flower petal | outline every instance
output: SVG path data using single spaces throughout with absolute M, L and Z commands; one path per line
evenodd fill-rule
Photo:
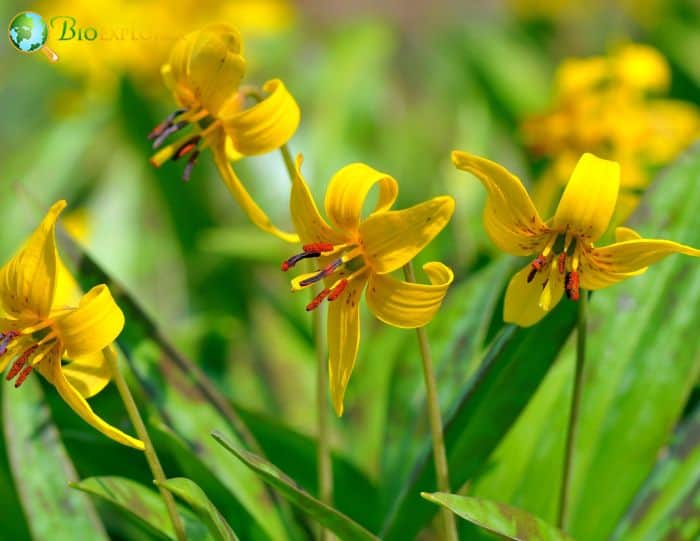
M 647 267 L 669 255 L 678 253 L 696 257 L 700 257 L 700 250 L 676 242 L 664 240 L 636 238 L 632 237 L 628 230 L 623 236 L 629 236 L 631 240 L 626 240 L 593 250 L 589 257 L 582 261 L 584 265 L 581 274 L 581 287 L 592 290 L 603 288 L 630 277 L 643 273 Z
M 336 300 L 329 303 L 328 314 L 327 331 L 329 354 L 329 375 L 331 399 L 335 410 L 338 416 L 343 415 L 343 399 L 356 359 L 359 346 L 360 332 L 359 306 L 360 296 L 366 283 L 366 274 L 349 281 L 344 293 Z
M 55 323 L 61 340 L 67 352 L 67 357 L 73 359 L 100 351 L 115 340 L 122 330 L 124 325 L 124 315 L 114 300 L 108 287 L 103 284 L 94 287 L 86 294 L 82 298 L 78 307 L 65 315 L 57 318 Z
M 550 272 L 543 271 L 538 273 L 530 283 L 526 282 L 532 266 L 527 265 L 511 279 L 506 292 L 504 308 L 504 321 L 524 327 L 528 327 L 537 323 L 560 301 L 564 291 L 564 276 L 554 269 Z
M 449 196 L 439 196 L 415 206 L 398 211 L 389 211 L 376 213 L 360 224 L 359 230 L 365 258 L 376 273 L 382 274 L 394 271 L 412 259 L 446 226 L 454 211 L 454 199 Z
M 225 131 L 229 136 L 236 151 L 243 155 L 255 155 L 267 153 L 277 149 L 288 142 L 297 130 L 300 120 L 300 110 L 296 101 L 279 78 L 264 83 L 263 90 L 270 95 L 259 103 L 250 108 L 228 117 L 223 122 Z
M 351 233 L 356 231 L 359 225 L 365 200 L 370 190 L 375 184 L 379 185 L 379 198 L 373 213 L 387 210 L 393 205 L 398 193 L 398 183 L 394 178 L 378 171 L 362 163 L 355 163 L 344 167 L 334 175 L 328 186 L 325 198 L 325 207 L 326 213 L 330 220 L 339 230 Z
M 584 153 L 575 167 L 557 208 L 552 225 L 552 229 L 565 230 L 587 240 L 594 242 L 605 232 L 615 209 L 619 189 L 620 177 L 619 163 L 599 158 L 589 153 Z
M 484 213 L 484 226 L 490 238 L 498 248 L 510 254 L 520 256 L 532 254 L 537 251 L 549 230 L 540 217 L 531 199 L 521 181 L 504 168 L 496 163 L 486 159 L 460 151 L 453 151 L 452 160 L 456 168 L 474 174 L 487 190 L 487 201 Z
M 232 168 L 227 156 L 225 148 L 225 140 L 222 138 L 211 146 L 216 166 L 230 193 L 248 216 L 252 223 L 261 229 L 287 242 L 296 243 L 299 239 L 296 234 L 285 232 L 274 226 L 269 218 L 256 203 L 242 184 Z
M 62 370 L 67 381 L 87 400 L 102 391 L 110 381 L 112 377 L 112 372 L 110 367 L 102 352 L 101 351 L 94 353 L 74 358 L 67 364 L 63 365 Z
M 61 365 L 60 357 L 56 353 L 40 362 L 42 374 L 46 373 L 48 379 L 55 387 L 61 397 L 73 410 L 77 415 L 94 428 L 116 442 L 140 450 L 144 450 L 144 444 L 139 440 L 128 435 L 106 422 L 95 413 L 78 390 L 70 384 L 64 375 Z
M 296 158 L 296 172 L 292 182 L 292 187 L 290 199 L 290 210 L 292 219 L 300 239 L 303 244 L 322 242 L 337 244 L 345 243 L 345 237 L 330 228 L 319 212 L 308 186 L 301 173 L 301 166 L 303 162 L 303 158 L 301 154 Z
M 401 328 L 411 328 L 422 327 L 431 321 L 438 310 L 454 277 L 452 270 L 440 262 L 431 262 L 424 265 L 423 269 L 430 280 L 431 284 L 410 283 L 396 279 L 387 274 L 382 275 L 371 273 L 366 294 L 366 299 L 370 309 L 378 319 L 390 325 Z
M 59 215 L 66 206 L 66 201 L 60 200 L 51 207 L 39 226 L 14 257 L 0 269 L 0 300 L 6 313 L 11 316 L 18 317 L 23 313 L 31 313 L 40 318 L 46 317 L 49 313 L 53 302 L 56 286 L 57 264 L 57 254 L 55 236 L 55 224 Z

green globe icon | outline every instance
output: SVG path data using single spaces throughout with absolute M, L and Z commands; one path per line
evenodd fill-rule
M 21 52 L 30 53 L 38 50 L 45 44 L 48 38 L 48 30 L 47 26 L 40 15 L 34 12 L 28 11 L 17 14 L 12 20 L 9 27 L 9 35 L 11 43 Z

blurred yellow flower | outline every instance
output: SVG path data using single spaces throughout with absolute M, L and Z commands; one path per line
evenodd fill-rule
M 282 270 L 286 271 L 303 259 L 318 258 L 320 270 L 300 275 L 292 280 L 292 291 L 298 291 L 323 280 L 326 287 L 307 306 L 307 310 L 314 310 L 325 300 L 330 301 L 328 312 L 329 375 L 332 401 L 337 414 L 342 416 L 344 395 L 356 359 L 360 338 L 359 302 L 363 289 L 367 286 L 365 298 L 370 309 L 380 321 L 401 328 L 418 328 L 430 322 L 439 308 L 453 277 L 452 271 L 441 262 L 429 262 L 422 268 L 431 281 L 430 285 L 405 282 L 394 278 L 389 274 L 411 261 L 447 224 L 454 210 L 454 200 L 448 196 L 440 196 L 401 211 L 390 210 L 398 194 L 398 185 L 395 179 L 361 163 L 348 165 L 336 173 L 329 183 L 325 199 L 325 210 L 334 227 L 329 226 L 319 212 L 300 170 L 301 155 L 297 160 L 290 201 L 292 219 L 303 244 L 303 251 L 282 263 Z M 379 189 L 379 198 L 373 212 L 364 220 L 361 215 L 367 195 L 375 184 Z
M 652 171 L 670 161 L 700 135 L 700 113 L 694 105 L 679 101 L 662 99 L 654 96 L 668 91 L 670 84 L 670 70 L 663 56 L 657 51 L 646 45 L 628 44 L 610 56 L 565 60 L 558 69 L 555 82 L 555 104 L 548 113 L 528 119 L 522 125 L 525 142 L 535 155 L 549 158 L 552 162 L 544 174 L 535 193 L 535 199 L 542 209 L 551 209 L 567 180 L 569 172 L 583 152 L 592 152 L 599 156 L 619 162 L 621 166 L 621 200 L 616 221 L 624 220 L 636 205 L 638 193 L 648 185 Z
M 452 156 L 455 166 L 476 176 L 487 190 L 487 202 L 483 218 L 486 231 L 498 248 L 515 256 L 537 256 L 511 279 L 505 297 L 504 320 L 523 326 L 531 326 L 544 317 L 560 300 L 564 293 L 572 300 L 579 300 L 580 289 L 597 290 L 645 272 L 648 266 L 674 252 L 699 257 L 700 250 L 667 240 L 643 239 L 630 228 L 616 228 L 616 243 L 599 248 L 594 245 L 607 229 L 615 209 L 620 181 L 620 166 L 616 163 L 586 153 L 581 157 L 573 171 L 552 219 L 544 222 L 520 180 L 498 164 L 464 152 L 455 151 Z
M 108 424 L 93 412 L 86 400 L 100 392 L 109 382 L 113 375 L 101 351 L 114 341 L 124 327 L 124 317 L 106 285 L 98 285 L 81 297 L 77 285 L 58 255 L 55 239 L 55 222 L 66 205 L 64 200 L 53 205 L 40 225 L 16 255 L 0 269 L 0 370 L 4 370 L 10 361 L 14 361 L 5 378 L 9 381 L 15 379 L 15 387 L 20 387 L 35 369 L 52 384 L 66 403 L 87 423 L 115 441 L 140 450 L 144 449 L 143 443 Z
M 289 140 L 297 129 L 300 119 L 300 111 L 296 102 L 279 79 L 269 80 L 263 87 L 266 97 L 254 105 L 246 108 L 246 98 L 259 97 L 255 89 L 239 89 L 246 65 L 242 53 L 242 40 L 237 30 L 225 24 L 212 24 L 179 40 L 171 52 L 170 61 L 162 69 L 163 77 L 180 107 L 152 131 L 148 138 L 154 139 L 154 148 L 160 147 L 168 137 L 187 127 L 194 127 L 193 131 L 163 148 L 152 157 L 151 162 L 158 167 L 168 159 L 176 160 L 189 154 L 183 177 L 187 180 L 200 151 L 207 147 L 211 147 L 216 165 L 228 189 L 256 226 L 288 242 L 298 242 L 297 235 L 285 232 L 275 227 L 249 194 L 231 167 L 230 160 L 266 153 L 279 148 Z

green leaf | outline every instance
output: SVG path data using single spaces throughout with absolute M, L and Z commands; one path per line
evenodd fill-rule
M 541 383 L 573 329 L 576 317 L 575 303 L 562 302 L 538 325 L 528 329 L 507 325 L 494 340 L 479 369 L 466 384 L 460 398 L 445 418 L 445 437 L 451 482 L 456 488 L 484 472 L 489 456 L 517 419 Z M 436 512 L 435 508 L 419 497 L 420 492 L 436 486 L 431 446 L 426 442 L 424 451 L 413 473 L 395 501 L 384 526 L 382 538 L 388 541 L 401 541 L 415 538 L 421 529 L 427 525 Z
M 155 483 L 171 492 L 176 496 L 189 504 L 199 517 L 207 526 L 214 537 L 219 541 L 239 541 L 234 532 L 221 514 L 198 485 L 189 479 L 183 478 L 167 479 L 163 484 Z
M 89 498 L 70 489 L 68 483 L 77 479 L 75 469 L 63 446 L 45 401 L 44 394 L 36 376 L 27 380 L 19 390 L 5 388 L 3 392 L 3 415 L 5 435 L 10 466 L 32 537 L 37 540 L 76 541 L 100 541 L 109 539 L 104 528 Z
M 125 478 L 104 476 L 106 477 L 92 477 L 70 485 L 74 488 L 102 499 L 117 507 L 129 519 L 134 521 L 141 526 L 144 530 L 160 539 L 169 540 L 175 539 L 173 529 L 164 502 L 158 493 L 140 484 Z M 188 541 L 208 541 L 212 539 L 207 529 L 194 514 L 178 505 L 178 513 L 183 520 Z
M 535 516 L 524 511 L 507 505 L 492 501 L 443 493 L 437 493 L 431 494 L 421 493 L 425 499 L 445 507 L 462 518 L 503 537 L 517 541 L 572 541 L 574 539 Z
M 691 416 L 676 433 L 670 451 L 662 456 L 634 503 L 618 526 L 613 537 L 613 541 L 648 541 L 663 540 L 692 541 L 700 538 L 700 408 Z
M 213 437 L 217 442 L 260 476 L 264 481 L 272 486 L 294 505 L 311 516 L 323 526 L 336 534 L 344 541 L 378 541 L 378 538 L 348 517 L 329 506 L 318 500 L 302 489 L 294 480 L 290 478 L 273 465 L 261 458 L 253 454 L 237 448 L 218 432 L 214 432 Z

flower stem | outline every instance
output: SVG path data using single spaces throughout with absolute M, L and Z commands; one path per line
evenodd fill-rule
M 328 378 L 322 312 L 318 310 L 312 310 L 312 326 L 316 355 L 316 396 L 318 436 L 317 459 L 318 489 L 320 500 L 328 505 L 332 505 L 333 495 L 333 475 L 329 441 L 329 431 L 327 389 Z M 279 148 L 291 181 L 296 173 L 293 157 L 286 143 Z M 330 541 L 334 538 L 328 530 L 320 529 L 320 541 Z M 316 297 L 318 287 L 314 287 L 311 292 L 312 297 Z
M 435 465 L 437 485 L 439 490 L 446 493 L 450 493 L 448 467 L 442 427 L 442 423 L 436 383 L 434 375 L 432 355 L 424 326 L 416 329 L 421 356 L 426 389 L 426 396 L 429 420 L 432 436 L 434 461 Z M 457 541 L 458 537 L 454 515 L 447 508 L 441 508 L 441 514 L 443 523 L 444 537 L 445 541 Z M 412 262 L 408 262 L 403 268 L 404 274 L 407 282 L 416 283 Z
M 162 497 L 171 520 L 176 537 L 178 541 L 186 541 L 186 537 L 183 524 L 177 511 L 174 499 L 171 493 L 163 488 L 166 478 L 163 470 L 153 445 L 129 388 L 118 366 L 117 354 L 113 347 L 109 346 L 102 351 L 111 367 L 116 386 L 129 416 L 138 436 L 143 442 L 145 446 L 144 452 L 153 476 Z
M 566 441 L 558 517 L 557 524 L 559 528 L 564 529 L 568 518 L 570 490 L 574 449 L 575 445 L 583 382 L 583 374 L 585 359 L 587 323 L 587 313 L 588 293 L 584 291 L 579 300 L 576 357 L 574 383 Z

